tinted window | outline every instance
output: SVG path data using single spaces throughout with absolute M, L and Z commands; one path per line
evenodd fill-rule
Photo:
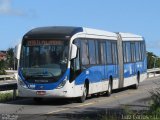
M 106 41 L 106 47 L 107 59 L 107 64 L 112 64 L 112 57 L 111 46 L 111 42 L 110 41 Z
M 145 52 L 145 47 L 144 42 L 141 42 L 141 52 L 142 60 L 144 60 Z
M 123 41 L 123 55 L 124 63 L 128 62 L 127 61 L 126 49 L 126 45 Z
M 100 52 L 101 64 L 106 64 L 106 53 L 105 46 L 105 42 L 100 42 Z
M 112 55 L 113 63 L 116 64 L 117 64 L 117 46 L 116 42 L 112 42 Z
M 76 59 L 73 59 L 75 60 L 71 63 L 74 64 L 72 66 L 76 72 L 76 70 L 80 70 L 80 57 L 79 53 L 81 42 L 80 38 L 79 40 L 78 38 L 77 41 L 76 39 L 74 43 L 78 48 L 78 50 Z
M 96 39 L 95 43 L 96 53 L 96 63 L 99 64 L 99 52 L 98 45 L 98 41 Z
M 95 45 L 95 41 L 94 40 L 90 40 L 88 41 L 89 47 L 89 56 L 90 64 L 96 64 L 96 58 Z
M 131 53 L 130 42 L 126 42 L 126 52 L 127 58 L 127 62 L 131 62 Z
M 123 48 L 124 62 L 126 63 L 131 62 L 131 49 L 130 42 L 124 42 L 123 44 Z
M 136 55 L 136 61 L 140 61 L 140 57 L 139 54 L 140 54 L 139 51 L 140 53 L 139 48 L 139 42 L 135 42 Z
M 89 64 L 88 51 L 88 45 L 87 40 L 82 40 L 81 43 L 81 55 L 82 65 L 88 65 Z
M 139 54 L 140 62 L 142 59 L 142 55 L 141 46 L 141 42 L 138 42 L 139 50 Z
M 131 43 L 131 61 L 134 62 L 136 61 L 135 56 L 135 44 L 133 43 Z

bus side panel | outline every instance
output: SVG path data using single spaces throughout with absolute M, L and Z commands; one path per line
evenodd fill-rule
M 98 92 L 105 91 L 107 90 L 108 82 L 107 78 L 104 73 L 104 71 L 105 67 L 103 66 L 93 66 L 85 70 L 78 76 L 77 77 L 75 80 L 75 85 L 84 85 L 85 81 L 85 80 L 89 80 L 89 94 L 97 93 Z M 105 88 L 102 86 L 106 86 Z
M 124 87 L 126 87 L 137 83 L 136 76 L 135 63 L 127 63 L 125 64 L 124 65 Z
M 119 84 L 118 76 L 119 78 L 118 73 L 118 68 L 119 70 L 118 65 L 106 65 L 105 75 L 107 80 L 110 80 L 112 78 L 113 79 L 112 83 L 113 81 L 112 85 L 112 89 L 117 89 Z M 106 87 L 105 85 L 104 87 Z M 107 88 L 108 90 L 108 87 Z
M 124 64 L 124 87 L 129 86 L 135 84 L 137 84 L 137 77 L 139 71 L 140 74 L 140 79 L 139 83 L 140 82 L 146 79 L 147 75 L 146 77 L 147 73 L 146 75 L 146 59 L 142 62 L 130 63 Z

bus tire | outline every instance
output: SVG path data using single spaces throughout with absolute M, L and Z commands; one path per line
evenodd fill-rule
M 109 80 L 108 89 L 106 93 L 106 97 L 107 95 L 108 97 L 111 96 L 112 92 L 112 84 L 111 80 Z
M 139 85 L 140 78 L 140 74 L 138 72 L 137 77 L 137 82 L 134 86 L 133 84 L 133 89 L 138 89 Z
M 86 100 L 88 91 L 87 88 L 86 82 L 84 85 L 83 93 L 81 97 L 78 97 L 77 101 L 80 103 L 82 103 Z

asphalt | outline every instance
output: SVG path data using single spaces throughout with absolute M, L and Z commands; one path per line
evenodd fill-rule
M 83 103 L 78 103 L 73 99 L 45 99 L 42 103 L 38 104 L 36 103 L 31 99 L 22 99 L 10 102 L 0 104 L 0 115 L 1 113 L 0 119 L 3 118 L 7 117 L 14 118 L 20 120 L 54 120 L 52 119 L 60 120 L 91 119 L 98 119 L 102 117 L 100 116 L 119 113 L 120 116 L 125 108 L 129 108 L 139 110 L 147 110 L 149 106 L 150 98 L 151 95 L 150 92 L 159 86 L 160 81 L 160 77 L 156 77 L 154 78 L 150 78 L 141 83 L 138 89 L 138 90 L 133 89 L 129 87 L 124 89 L 118 90 L 113 91 L 113 94 L 109 97 L 103 96 L 105 95 L 100 95 L 92 97 L 90 97 Z

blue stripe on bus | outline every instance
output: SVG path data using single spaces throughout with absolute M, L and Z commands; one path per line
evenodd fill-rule
M 124 64 L 124 78 L 127 78 L 132 76 L 137 75 L 137 74 L 139 70 L 140 74 L 142 74 L 146 72 L 147 71 L 147 67 L 145 63 L 146 63 L 146 58 L 143 62 L 129 63 Z
M 111 76 L 114 78 L 112 79 L 119 78 L 119 69 L 118 65 L 105 65 L 103 66 L 92 66 L 83 71 L 82 72 L 79 76 L 76 77 L 75 81 L 75 85 L 79 85 L 84 84 L 85 80 L 88 79 L 90 83 L 95 83 L 107 80 L 109 80 L 110 76 Z M 147 60 L 146 59 L 142 62 L 130 63 L 124 64 L 124 78 L 127 78 L 132 76 L 137 75 L 138 70 L 140 73 L 141 74 L 146 72 L 147 68 L 146 64 Z M 70 69 L 67 69 L 65 73 L 58 81 L 54 83 L 42 84 L 35 84 L 35 90 L 40 90 L 40 87 L 43 86 L 43 89 L 46 90 L 52 90 L 58 87 L 58 86 L 65 78 L 67 76 L 69 80 L 70 73 Z M 19 68 L 19 72 L 18 72 L 21 79 L 25 82 L 27 86 L 32 85 L 34 84 L 32 83 L 28 83 L 25 79 L 22 74 L 22 72 Z M 30 89 L 29 86 L 28 88 Z
M 111 76 L 115 78 L 118 78 L 118 66 L 116 65 L 106 65 L 102 66 L 93 66 L 85 70 L 78 76 L 77 77 L 75 80 L 75 84 L 78 85 L 84 84 L 85 80 L 88 79 L 90 83 L 94 83 L 103 81 L 108 80 L 109 80 L 110 75 Z

